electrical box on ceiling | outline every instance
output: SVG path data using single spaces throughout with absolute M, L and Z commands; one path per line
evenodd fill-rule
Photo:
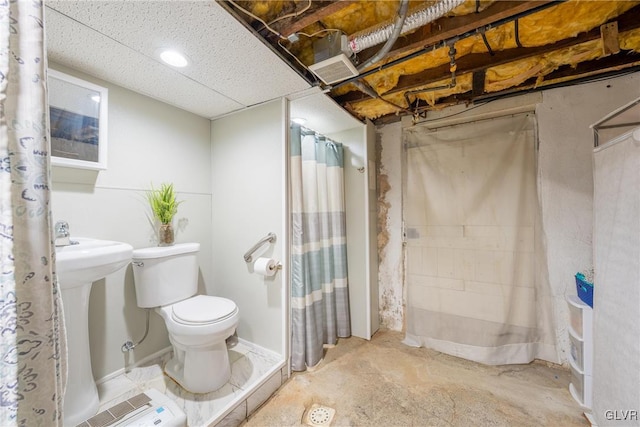
M 358 75 L 358 71 L 349 58 L 353 53 L 349 46 L 347 36 L 334 32 L 323 38 L 315 41 L 313 45 L 314 53 L 314 63 L 308 68 L 326 84 L 330 84 L 345 80 Z

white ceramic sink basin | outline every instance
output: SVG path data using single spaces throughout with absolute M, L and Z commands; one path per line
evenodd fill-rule
M 131 260 L 133 248 L 129 244 L 120 242 L 87 238 L 74 238 L 71 240 L 79 244 L 56 247 L 56 269 L 60 285 L 62 289 L 73 287 L 86 283 L 91 283 L 97 280 L 101 279 L 127 265 Z
M 56 247 L 56 267 L 63 303 L 68 352 L 67 365 L 73 368 L 68 371 L 67 386 L 64 399 L 64 427 L 75 426 L 96 414 L 99 407 L 99 398 L 91 367 L 88 321 L 89 299 L 92 283 L 105 277 L 124 267 L 131 262 L 133 248 L 129 244 L 113 241 L 84 238 L 72 238 L 77 244 Z

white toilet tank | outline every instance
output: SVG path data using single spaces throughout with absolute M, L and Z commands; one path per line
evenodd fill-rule
M 153 247 L 133 250 L 132 259 L 137 305 L 142 308 L 158 307 L 174 303 L 196 295 L 198 283 L 198 269 L 197 254 L 200 248 L 200 243 L 184 243 L 171 246 Z

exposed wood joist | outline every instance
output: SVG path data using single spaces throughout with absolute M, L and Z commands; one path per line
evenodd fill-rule
M 472 83 L 472 92 L 473 96 L 479 96 L 483 94 L 485 85 L 486 71 L 485 69 L 481 69 L 481 70 L 473 72 Z
M 515 95 L 524 92 L 543 90 L 591 81 L 598 78 L 608 78 L 628 72 L 636 72 L 640 71 L 640 53 L 633 52 L 629 53 L 621 53 L 604 58 L 583 62 L 576 66 L 566 65 L 560 67 L 551 73 L 545 76 L 543 81 L 539 81 L 536 77 L 531 78 L 519 85 L 513 87 L 474 98 L 468 93 L 466 94 L 456 95 L 460 98 L 464 98 L 466 102 L 474 101 L 484 101 L 511 95 Z M 451 100 L 454 96 L 444 99 Z
M 599 75 L 614 72 L 618 72 L 627 68 L 640 65 L 640 53 L 620 51 L 618 54 L 594 60 L 582 62 L 575 66 L 568 65 L 564 65 L 548 75 L 544 76 L 544 81 L 538 86 L 543 87 L 549 84 L 552 84 L 560 80 L 579 77 Z
M 441 86 L 454 68 L 460 84 L 468 85 L 465 93 L 442 97 L 442 91 L 437 93 L 434 108 L 530 91 L 540 88 L 561 86 L 618 73 L 620 69 L 638 71 L 640 46 L 637 36 L 640 25 L 640 0 L 613 0 L 594 5 L 590 2 L 574 0 L 497 0 L 486 3 L 475 0 L 476 11 L 482 3 L 484 10 L 473 13 L 473 0 L 468 1 L 463 15 L 443 17 L 399 38 L 385 58 L 354 77 L 326 86 L 332 99 L 356 116 L 373 118 L 392 110 L 384 105 L 385 99 L 404 105 L 410 101 L 412 105 L 398 115 L 415 114 L 416 106 L 423 111 L 433 108 L 413 96 L 427 86 Z M 272 5 L 267 1 L 260 3 L 261 14 L 279 34 L 268 33 L 263 25 L 245 15 L 240 16 L 251 30 L 310 82 L 317 81 L 306 68 L 293 59 L 279 37 L 303 31 L 309 32 L 322 28 L 353 28 L 359 32 L 348 35 L 361 34 L 391 23 L 394 7 L 355 6 L 362 0 L 285 0 Z M 444 61 L 440 54 L 430 55 L 434 50 L 453 47 L 460 41 L 499 27 L 506 28 L 515 38 L 506 40 L 511 44 L 500 43 L 489 37 L 492 55 L 476 45 L 475 52 L 456 58 L 454 63 L 437 64 Z M 556 25 L 575 25 L 585 31 L 570 39 L 551 31 L 539 35 L 536 40 L 547 45 L 532 47 L 526 44 L 537 29 L 522 19 L 545 9 L 550 12 Z M 312 44 L 306 39 L 294 48 L 296 56 L 307 63 L 313 55 Z M 380 93 L 350 89 L 348 93 L 338 96 L 341 86 L 364 82 L 372 84 Z M 379 45 L 358 53 L 357 60 L 361 64 L 379 51 Z M 354 28 L 355 13 L 370 22 L 378 21 L 367 29 Z M 416 9 L 434 2 L 411 2 Z M 486 92 L 497 87 L 505 88 L 497 92 Z M 468 44 L 456 46 L 466 52 Z M 584 61 L 599 56 L 599 61 Z M 395 120 L 388 115 L 383 120 Z M 602 40 L 602 44 L 595 45 L 596 40 Z M 563 2 L 565 6 L 557 8 Z
M 328 16 L 340 11 L 352 4 L 358 2 L 355 0 L 339 0 L 329 4 L 324 4 L 313 7 L 313 3 L 317 3 L 312 1 L 312 7 L 306 12 L 298 17 L 286 19 L 274 24 L 272 27 L 286 37 L 301 30 L 314 23 L 320 21 Z
M 477 97 L 471 91 L 461 94 L 452 95 L 438 100 L 438 109 L 462 103 L 480 102 L 518 94 L 566 85 L 568 80 L 576 84 L 602 77 L 613 77 L 625 72 L 640 72 L 640 53 L 631 53 L 622 52 L 603 58 L 584 62 L 574 67 L 570 65 L 561 66 L 555 71 L 545 76 L 543 81 L 539 82 L 536 76 L 517 86 L 496 92 L 488 93 Z M 394 122 L 400 120 L 394 112 L 373 120 L 376 125 Z M 350 106 L 350 112 L 354 113 L 353 107 Z
M 497 1 L 482 12 L 462 16 L 438 19 L 429 25 L 425 26 L 410 34 L 400 37 L 393 46 L 391 50 L 384 58 L 399 56 L 409 51 L 438 43 L 460 34 L 469 32 L 509 17 L 541 7 L 558 1 L 548 0 L 537 0 L 535 1 Z M 358 57 L 362 63 L 377 53 L 379 46 L 375 46 L 359 53 Z
M 470 72 L 474 72 L 543 54 L 566 48 L 601 38 L 600 28 L 596 28 L 586 33 L 583 33 L 573 38 L 562 40 L 553 44 L 530 48 L 516 48 L 495 52 L 493 56 L 487 53 L 471 54 L 457 59 L 457 74 L 462 75 Z M 445 64 L 411 75 L 404 75 L 400 77 L 396 86 L 384 95 L 402 93 L 429 84 L 439 81 L 449 74 L 449 64 Z M 640 20 L 636 19 L 640 12 L 640 6 L 636 6 L 617 18 L 618 32 L 624 32 L 640 28 Z M 350 92 L 342 96 L 334 98 L 339 104 L 348 103 L 354 104 L 371 98 L 356 92 Z
M 434 44 L 424 46 L 409 53 L 405 56 L 397 58 L 376 67 L 370 69 L 353 78 L 345 80 L 334 85 L 333 90 L 354 80 L 358 80 L 399 64 L 405 61 L 419 56 L 438 48 L 472 36 L 480 32 L 516 21 L 521 17 L 527 16 L 538 12 L 549 7 L 552 7 L 567 0 L 554 0 L 541 3 L 539 7 L 514 15 L 509 16 L 481 27 L 465 33 L 457 35 L 447 39 L 440 40 Z

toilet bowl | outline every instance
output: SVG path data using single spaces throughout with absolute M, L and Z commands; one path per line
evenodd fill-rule
M 174 304 L 157 308 L 155 311 L 162 316 L 165 322 L 174 351 L 174 357 L 165 365 L 165 372 L 186 390 L 196 393 L 206 393 L 222 387 L 229 379 L 231 374 L 227 348 L 225 340 L 234 333 L 239 319 L 238 309 L 233 301 L 223 298 L 199 295 Z
M 164 319 L 173 349 L 173 356 L 165 366 L 165 373 L 186 390 L 195 393 L 207 393 L 218 389 L 228 382 L 231 372 L 225 340 L 234 333 L 239 321 L 239 312 L 235 302 L 225 298 L 203 295 L 196 295 L 198 274 L 197 255 L 200 245 L 196 243 L 185 243 L 167 247 L 154 247 L 134 250 L 132 255 L 137 304 L 143 308 L 153 308 Z

